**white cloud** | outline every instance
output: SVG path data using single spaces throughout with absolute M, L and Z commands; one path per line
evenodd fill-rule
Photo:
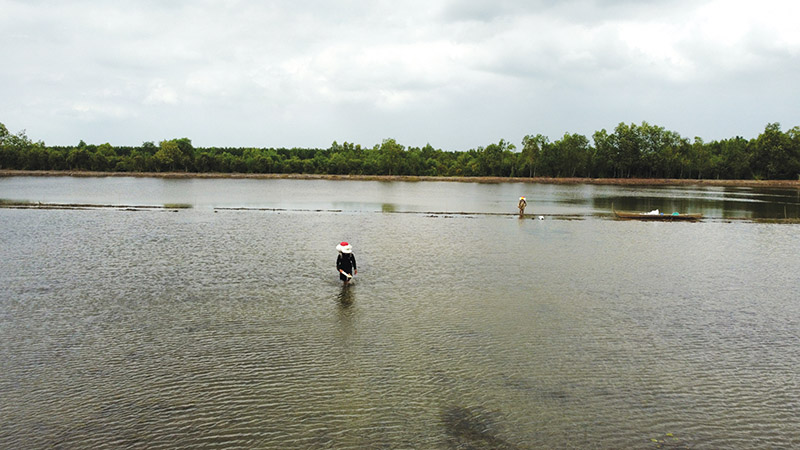
M 129 110 L 121 106 L 110 103 L 84 102 L 78 102 L 72 105 L 71 109 L 74 116 L 83 121 L 90 121 L 107 118 L 118 119 L 126 119 L 135 116 Z
M 142 1 L 121 3 L 108 0 L 65 2 L 0 0 L 0 59 L 7 63 L 0 73 L 0 121 L 51 142 L 98 141 L 127 144 L 177 135 L 188 136 L 198 145 L 325 146 L 333 140 L 350 140 L 369 145 L 391 135 L 406 145 L 434 144 L 449 149 L 466 149 L 504 138 L 513 141 L 536 131 L 558 137 L 565 131 L 588 133 L 624 121 L 647 120 L 688 135 L 721 138 L 761 130 L 766 122 L 781 121 L 790 126 L 800 123 L 800 113 L 787 106 L 800 92 L 793 78 L 800 68 L 800 30 L 794 23 L 800 4 L 791 1 L 587 0 L 416 1 L 412 2 L 299 0 L 295 2 L 217 1 Z M 748 107 L 747 116 L 734 112 Z M 109 126 L 124 120 L 126 126 Z
M 169 86 L 167 86 L 163 80 L 158 80 L 151 82 L 149 90 L 143 102 L 143 103 L 148 105 L 161 104 L 176 104 L 178 101 L 178 95 L 176 91 Z

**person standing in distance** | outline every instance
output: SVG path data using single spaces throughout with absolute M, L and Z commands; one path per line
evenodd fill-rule
M 519 217 L 522 218 L 524 217 L 524 211 L 527 205 L 526 199 L 523 195 L 519 200 L 518 206 L 519 210 Z
M 337 270 L 339 273 L 340 280 L 342 280 L 345 285 L 349 283 L 353 276 L 357 274 L 356 259 L 352 252 L 352 246 L 347 242 L 342 242 L 335 247 L 339 253 L 337 259 Z

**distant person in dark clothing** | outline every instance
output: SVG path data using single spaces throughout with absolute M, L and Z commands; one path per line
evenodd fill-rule
M 335 247 L 339 253 L 337 259 L 337 264 L 336 266 L 341 280 L 347 285 L 352 278 L 352 277 L 357 274 L 356 260 L 352 252 L 352 246 L 346 242 L 342 242 Z

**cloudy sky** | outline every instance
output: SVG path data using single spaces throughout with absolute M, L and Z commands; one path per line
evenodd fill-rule
M 590 135 L 598 129 L 612 130 L 619 122 L 650 122 L 689 137 L 700 136 L 707 141 L 737 136 L 756 137 L 768 122 L 780 122 L 784 130 L 800 124 L 800 2 L 793 0 L 362 0 L 220 1 L 202 0 L 83 0 L 0 0 L 0 120 L 12 133 L 25 129 L 29 137 L 53 145 L 74 145 L 81 139 L 93 144 L 131 145 L 180 137 L 191 138 L 195 146 L 327 147 L 336 139 L 371 147 L 390 137 L 407 146 L 431 145 L 446 150 L 468 150 L 504 139 L 518 145 L 525 135 L 542 133 L 554 141 L 566 132 Z

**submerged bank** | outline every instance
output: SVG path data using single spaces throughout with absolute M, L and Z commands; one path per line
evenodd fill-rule
M 52 210 L 87 210 L 110 209 L 124 211 L 161 211 L 178 212 L 183 209 L 191 209 L 192 205 L 182 204 L 144 205 L 121 205 L 74 203 L 50 203 L 19 201 L 13 201 L 0 199 L 0 209 L 29 209 Z M 485 216 L 517 218 L 518 213 L 475 212 L 457 211 L 374 211 L 370 213 L 389 214 L 404 214 L 419 215 L 431 218 L 438 218 L 451 219 L 457 217 L 471 218 Z M 628 218 L 619 218 L 609 213 L 577 214 L 526 214 L 523 219 L 530 220 L 562 220 L 571 221 L 592 218 L 608 220 L 632 220 Z M 692 222 L 710 221 L 719 222 L 739 222 L 785 224 L 800 224 L 800 218 L 790 218 L 716 217 L 708 216 L 697 219 Z M 215 207 L 213 212 L 228 211 L 252 211 L 280 213 L 284 212 L 343 213 L 340 209 L 269 208 L 263 207 Z
M 764 187 L 800 188 L 800 180 L 728 180 L 706 179 L 662 179 L 640 178 L 580 178 L 524 177 L 437 177 L 390 175 L 347 175 L 311 174 L 211 173 L 173 172 L 104 172 L 82 171 L 38 171 L 0 170 L 0 177 L 25 176 L 33 176 L 112 177 L 171 178 L 226 179 L 295 179 L 328 180 L 399 181 L 434 181 L 480 183 L 521 183 L 544 184 L 580 184 L 638 186 L 693 186 L 748 187 Z

